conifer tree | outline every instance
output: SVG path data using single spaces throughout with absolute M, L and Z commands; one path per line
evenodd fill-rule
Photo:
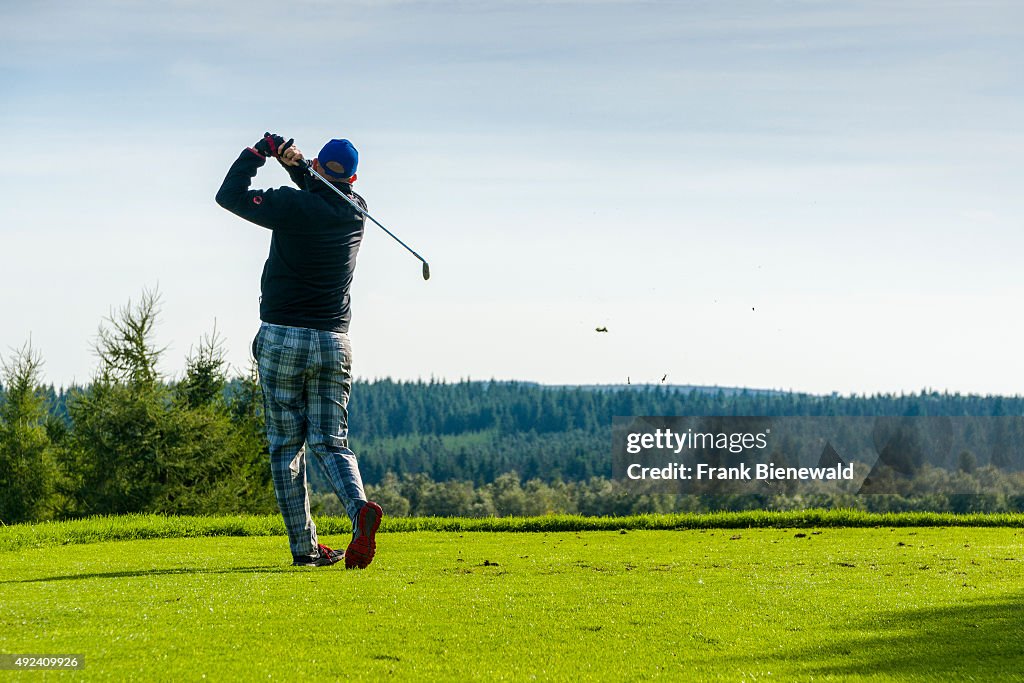
M 42 359 L 29 342 L 1 365 L 5 391 L 0 407 L 0 521 L 7 524 L 44 519 L 51 515 L 57 474 L 52 443 L 47 429 L 48 409 L 40 376 Z

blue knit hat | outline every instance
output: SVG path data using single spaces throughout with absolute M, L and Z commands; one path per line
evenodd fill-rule
M 356 173 L 358 162 L 358 152 L 348 139 L 331 139 L 320 151 L 317 158 L 321 168 L 333 177 L 346 180 Z

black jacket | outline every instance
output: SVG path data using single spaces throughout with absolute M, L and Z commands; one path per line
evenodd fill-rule
M 247 148 L 231 166 L 216 196 L 219 205 L 244 219 L 273 231 L 269 256 L 265 264 L 261 281 L 260 317 L 266 323 L 347 333 L 351 316 L 350 291 L 358 251 L 364 232 L 364 218 L 330 188 L 300 167 L 286 167 L 299 189 L 287 187 L 264 190 L 249 190 L 250 182 L 266 159 Z M 348 182 L 335 185 L 366 209 L 365 200 L 353 192 Z

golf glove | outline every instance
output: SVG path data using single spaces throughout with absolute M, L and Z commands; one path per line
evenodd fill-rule
M 293 144 L 294 140 L 291 139 L 286 142 L 283 137 L 267 132 L 261 140 L 256 143 L 252 148 L 264 157 L 271 157 L 278 158 L 283 151 Z

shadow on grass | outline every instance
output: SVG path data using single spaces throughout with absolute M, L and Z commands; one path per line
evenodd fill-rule
M 923 675 L 942 680 L 961 679 L 965 676 L 982 680 L 1018 680 L 1024 668 L 1024 595 L 1013 595 L 1001 599 L 969 602 L 953 606 L 900 610 L 873 615 L 833 629 L 820 645 L 784 650 L 777 655 L 778 659 L 803 663 L 801 670 L 808 674 L 826 676 L 888 675 L 900 679 Z
M 3 580 L 0 584 L 19 584 L 96 579 L 139 578 L 162 576 L 191 575 L 244 574 L 265 573 L 269 574 L 302 571 L 311 569 L 303 567 L 279 566 L 262 565 L 262 566 L 219 568 L 211 569 L 191 567 L 130 571 L 87 573 L 27 579 Z

